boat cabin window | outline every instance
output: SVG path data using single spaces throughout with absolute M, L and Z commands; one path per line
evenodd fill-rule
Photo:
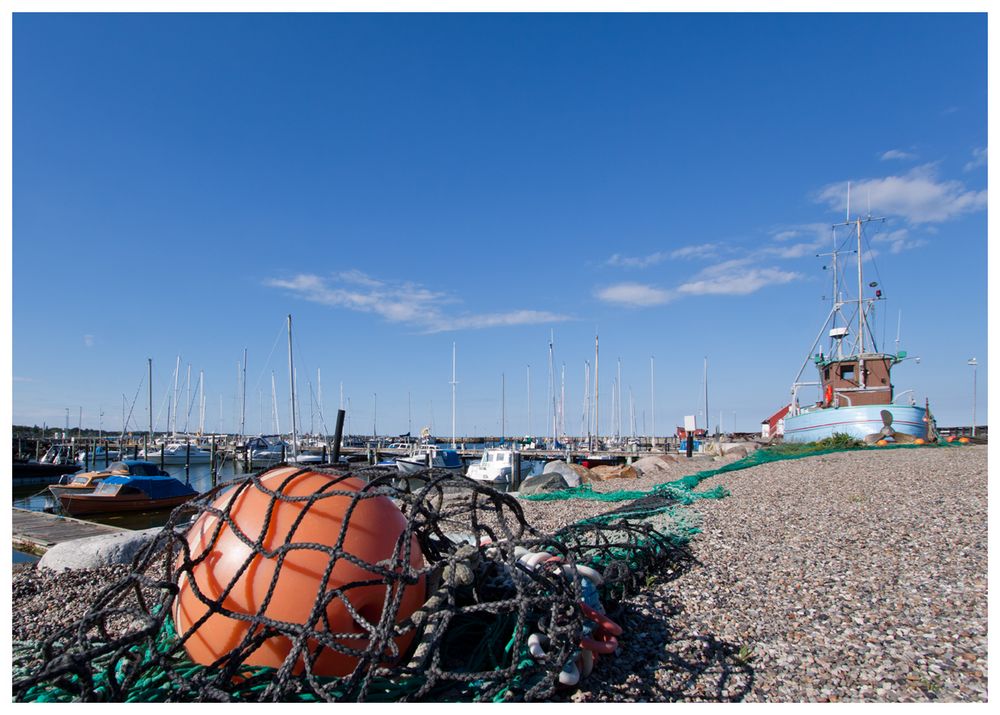
M 829 381 L 830 377 L 830 369 L 831 368 L 827 367 L 824 370 L 824 379 L 825 381 Z
M 842 365 L 840 368 L 840 377 L 844 380 L 855 381 L 855 365 L 851 364 L 852 365 Z
M 79 476 L 71 480 L 73 484 L 83 485 L 88 484 L 89 480 L 88 477 Z

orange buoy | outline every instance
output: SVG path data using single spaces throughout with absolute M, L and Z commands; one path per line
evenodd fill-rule
M 970 442 L 969 438 L 963 436 L 958 439 L 959 442 L 965 444 Z
M 957 441 L 959 439 L 955 436 L 954 435 L 947 437 L 946 441 L 950 443 L 953 442 Z
M 881 446 L 885 446 L 887 445 L 887 441 L 883 439 L 881 439 L 876 442 L 876 445 Z
M 925 444 L 925 440 L 921 438 L 916 438 L 913 443 L 918 445 L 922 445 Z
M 182 637 L 209 612 L 209 601 L 237 614 L 258 615 L 289 625 L 289 633 L 304 625 L 309 631 L 345 634 L 335 642 L 360 654 L 369 647 L 370 630 L 379 624 L 386 599 L 400 598 L 396 621 L 407 619 L 425 600 L 425 580 L 402 586 L 344 558 L 337 558 L 326 580 L 323 576 L 333 557 L 327 552 L 304 544 L 319 544 L 334 548 L 340 539 L 346 510 L 353 504 L 341 546 L 342 551 L 370 564 L 401 563 L 406 518 L 387 496 L 359 499 L 346 495 L 325 496 L 312 501 L 281 501 L 252 484 L 222 495 L 212 506 L 230 515 L 236 529 L 210 512 L 203 513 L 190 529 L 187 539 L 195 565 L 181 575 L 173 613 L 178 634 Z M 214 612 L 183 642 L 189 656 L 198 664 L 209 665 L 224 658 L 241 644 L 252 623 Z M 306 497 L 320 492 L 358 492 L 366 485 L 360 480 L 283 467 L 261 476 L 262 487 L 289 497 Z M 359 657 L 345 654 L 309 639 L 308 650 L 315 656 L 310 671 L 319 676 L 340 676 L 352 673 Z M 246 665 L 280 667 L 292 650 L 291 638 L 275 634 L 243 660 Z M 409 563 L 413 569 L 423 568 L 423 558 L 415 537 L 411 537 Z M 413 631 L 393 639 L 400 654 L 404 652 L 414 637 Z M 328 600 L 327 608 L 309 619 L 318 599 Z M 345 599 L 367 624 L 356 622 L 345 605 Z M 300 653 L 293 672 L 304 672 L 306 660 Z M 330 590 L 348 585 L 340 595 Z M 202 596 L 194 592 L 192 578 Z

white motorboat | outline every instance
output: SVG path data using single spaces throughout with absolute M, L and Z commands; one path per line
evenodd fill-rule
M 169 442 L 159 450 L 144 450 L 140 453 L 145 460 L 155 463 L 160 463 L 174 465 L 197 464 L 208 464 L 211 459 L 211 451 L 203 449 L 195 443 L 181 442 Z
M 398 469 L 402 475 L 411 475 L 429 467 L 448 470 L 460 475 L 463 470 L 463 464 L 456 450 L 441 448 L 431 445 L 418 448 L 407 457 L 400 457 L 395 460 Z
M 501 448 L 490 448 L 485 450 L 481 459 L 477 462 L 470 464 L 466 476 L 475 480 L 495 485 L 510 485 L 513 468 L 513 450 Z M 544 460 L 522 458 L 521 465 L 521 479 L 536 475 L 541 474 L 544 467 Z

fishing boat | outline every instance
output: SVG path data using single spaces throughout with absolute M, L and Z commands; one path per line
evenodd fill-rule
M 480 460 L 469 465 L 466 476 L 477 481 L 483 482 L 493 485 L 503 485 L 510 484 L 513 470 L 513 460 L 514 450 L 499 448 L 486 448 Z M 521 466 L 521 475 L 522 479 L 542 473 L 544 466 L 544 461 L 535 459 L 522 459 Z
M 147 476 L 111 475 L 104 479 L 92 493 L 79 495 L 73 494 L 63 494 L 59 496 L 60 505 L 65 512 L 73 516 L 107 513 L 146 511 L 176 507 L 196 497 L 199 493 L 174 477 L 166 476 Z
M 426 445 L 412 452 L 409 456 L 396 458 L 395 462 L 399 471 L 403 475 L 411 475 L 428 468 L 443 469 L 461 474 L 463 469 L 463 464 L 456 450 L 442 448 L 432 445 Z
M 898 399 L 912 390 L 896 395 L 891 373 L 894 367 L 909 359 L 906 352 L 898 350 L 898 334 L 895 352 L 886 352 L 878 346 L 872 326 L 877 308 L 885 299 L 877 282 L 864 283 L 863 262 L 867 233 L 880 227 L 887 219 L 867 217 L 850 219 L 849 208 L 847 222 L 833 225 L 833 252 L 823 256 L 830 256 L 833 282 L 832 307 L 791 387 L 791 402 L 771 419 L 776 434 L 782 434 L 785 442 L 814 442 L 841 433 L 871 443 L 878 441 L 911 442 L 917 439 L 933 440 L 935 428 L 928 409 L 915 404 L 911 396 L 907 404 L 898 404 Z M 839 270 L 838 259 L 843 253 L 857 253 L 856 278 Z M 801 380 L 810 362 L 817 371 L 817 380 Z M 805 403 L 803 388 L 818 389 L 818 398 Z M 849 290 L 857 290 L 857 296 L 845 297 Z M 819 348 L 824 336 L 828 341 L 826 348 Z
M 56 497 L 66 494 L 82 495 L 92 493 L 103 480 L 113 475 L 147 476 L 170 476 L 153 463 L 139 460 L 127 460 L 114 462 L 104 469 L 78 474 L 63 478 L 59 484 L 48 486 L 48 490 Z

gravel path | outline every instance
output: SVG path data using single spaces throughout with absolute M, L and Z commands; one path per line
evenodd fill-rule
M 702 531 L 691 544 L 697 563 L 675 581 L 651 584 L 643 593 L 628 600 L 618 618 L 626 630 L 617 656 L 601 659 L 592 675 L 563 699 L 577 701 L 724 701 L 787 702 L 810 701 L 986 701 L 987 694 L 987 447 L 869 451 L 835 454 L 774 463 L 710 478 L 700 488 L 727 487 L 733 495 L 725 499 L 699 501 L 691 508 L 702 516 Z M 12 592 L 14 639 L 35 639 L 57 622 L 69 623 L 74 615 L 52 603 L 84 603 L 117 574 L 111 569 L 45 576 L 30 566 L 15 566 Z M 521 502 L 531 523 L 547 531 L 621 505 L 601 502 Z M 700 470 L 721 466 L 720 461 L 679 462 L 655 479 L 621 480 L 593 485 L 596 490 L 641 489 Z
M 724 484 L 733 494 L 724 500 L 698 502 L 703 532 L 691 543 L 699 564 L 672 583 L 659 584 L 630 601 L 622 652 L 612 663 L 602 665 L 573 700 L 735 700 L 766 702 L 833 701 L 987 701 L 987 447 L 872 451 L 834 454 L 775 463 L 709 478 L 701 488 Z

